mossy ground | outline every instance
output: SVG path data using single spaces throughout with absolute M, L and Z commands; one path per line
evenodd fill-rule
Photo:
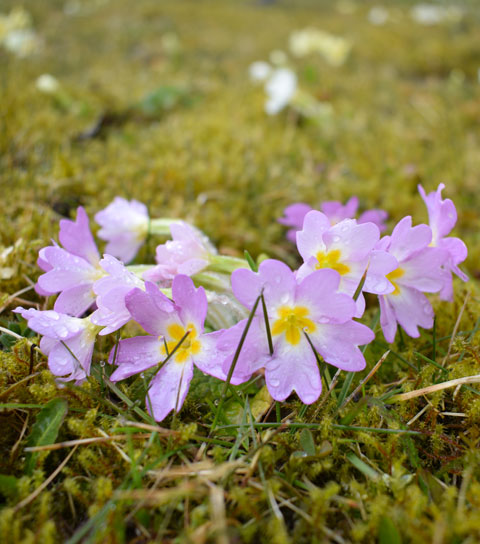
M 380 207 L 390 212 L 390 226 L 409 213 L 420 223 L 427 217 L 416 187 L 419 182 L 429 191 L 443 181 L 460 214 L 456 230 L 470 248 L 465 267 L 472 279 L 466 286 L 457 281 L 454 303 L 442 303 L 432 297 L 437 316 L 435 329 L 414 340 L 401 334 L 381 368 L 343 409 L 338 408 L 345 382 L 345 373 L 327 398 L 328 383 L 319 402 L 305 409 L 295 396 L 262 416 L 263 428 L 249 425 L 249 409 L 263 411 L 259 381 L 228 398 L 216 431 L 206 439 L 223 385 L 214 379 L 196 376 L 182 413 L 162 423 L 167 432 L 145 427 L 143 380 L 122 381 L 114 391 L 103 378 L 105 369 L 100 363 L 112 344 L 105 340 L 93 357 L 95 378 L 80 387 L 57 388 L 41 354 L 32 355 L 25 339 L 12 346 L 5 335 L 0 356 L 0 501 L 0 541 L 16 543 L 48 542 L 289 542 L 474 543 L 480 541 L 480 388 L 475 384 L 389 404 L 388 395 L 480 373 L 479 345 L 480 159 L 479 10 L 474 1 L 460 22 L 425 27 L 411 22 L 408 1 L 386 3 L 394 19 L 379 27 L 367 22 L 369 3 L 189 1 L 108 0 L 30 2 L 24 1 L 44 45 L 35 55 L 21 60 L 0 51 L 1 102 L 0 109 L 0 246 L 15 248 L 0 261 L 1 326 L 15 328 L 10 310 L 25 299 L 48 307 L 32 290 L 11 297 L 37 280 L 36 252 L 57 235 L 59 218 L 72 215 L 80 203 L 93 215 L 118 195 L 146 202 L 153 217 L 184 217 L 205 231 L 224 254 L 241 255 L 244 249 L 297 263 L 295 254 L 276 221 L 285 206 L 298 200 L 313 203 L 359 195 L 363 208 Z M 263 114 L 264 92 L 247 80 L 247 65 L 287 46 L 289 32 L 307 26 L 318 27 L 353 40 L 353 51 L 344 66 L 334 68 L 315 56 L 294 63 L 302 89 L 334 105 L 334 119 L 319 126 L 285 111 L 274 118 Z M 24 449 L 41 406 L 58 396 L 67 400 L 69 409 L 55 442 L 116 435 L 120 438 L 78 445 L 61 472 L 24 508 L 15 508 L 48 478 L 65 459 L 72 446 L 31 457 Z M 388 349 L 379 330 L 376 341 L 366 349 L 367 369 L 354 377 L 349 394 Z M 34 83 L 41 73 L 52 73 L 63 86 L 60 99 L 39 93 Z M 168 53 L 162 36 L 175 32 L 182 48 Z M 153 240 L 139 255 L 140 262 L 153 257 Z M 98 136 L 87 134 L 103 115 L 105 120 Z M 279 418 L 296 425 L 285 428 L 268 427 Z M 376 322 L 373 302 L 367 312 L 366 323 Z M 0 11 L 7 12 L 14 2 L 3 0 Z M 220 428 L 236 419 L 240 428 Z

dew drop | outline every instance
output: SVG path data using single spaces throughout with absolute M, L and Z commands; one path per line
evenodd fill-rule
M 271 379 L 270 378 L 269 383 L 272 387 L 278 387 L 280 385 L 280 381 L 277 379 Z
M 105 367 L 105 363 L 106 365 L 105 361 L 101 360 L 100 362 L 100 366 L 103 367 Z

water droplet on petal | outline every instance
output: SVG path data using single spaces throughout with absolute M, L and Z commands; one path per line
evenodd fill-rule
M 278 387 L 280 385 L 280 381 L 277 379 L 270 379 L 269 381 L 269 385 L 271 385 L 273 387 Z

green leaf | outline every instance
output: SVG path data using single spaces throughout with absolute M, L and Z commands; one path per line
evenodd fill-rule
M 8 498 L 11 498 L 15 496 L 17 492 L 17 488 L 18 480 L 13 476 L 0 474 L 0 494 L 1 494 Z
M 258 272 L 258 267 L 256 263 L 248 251 L 249 250 L 244 250 L 244 254 L 245 258 L 248 263 L 250 267 L 253 272 Z
M 307 455 L 312 456 L 316 456 L 316 450 L 313 435 L 309 429 L 303 429 L 300 435 L 300 443 L 303 449 Z
M 347 454 L 347 459 L 361 472 L 369 479 L 376 481 L 380 478 L 380 474 L 368 465 L 362 460 L 352 453 Z
M 400 534 L 392 521 L 389 517 L 385 516 L 381 518 L 379 526 L 379 538 L 378 540 L 379 544 L 402 544 L 402 540 Z
M 57 437 L 59 430 L 68 411 L 68 405 L 66 400 L 61 398 L 56 398 L 47 403 L 38 414 L 27 442 L 27 446 L 31 447 L 36 446 L 42 446 L 54 443 Z M 25 462 L 26 473 L 30 475 L 35 468 L 38 456 L 38 452 L 28 452 L 26 456 L 26 464 Z

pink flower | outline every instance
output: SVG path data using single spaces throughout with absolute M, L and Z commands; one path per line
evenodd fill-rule
M 433 247 L 429 247 L 432 239 L 432 230 L 426 225 L 411 226 L 411 217 L 407 216 L 396 225 L 391 236 L 384 237 L 380 242 L 377 247 L 388 252 L 396 258 L 398 266 L 386 276 L 394 289 L 390 294 L 379 296 L 381 315 L 380 321 L 385 338 L 389 343 L 394 341 L 398 322 L 410 337 L 419 337 L 418 326 L 430 329 L 433 325 L 433 319 L 434 313 L 430 303 L 423 293 L 440 291 L 444 284 L 444 273 L 442 269 L 447 256 L 445 250 Z
M 129 321 L 132 318 L 125 304 L 125 298 L 128 293 L 136 287 L 144 289 L 144 282 L 131 272 L 119 261 L 110 255 L 104 255 L 104 257 L 99 263 L 100 267 L 108 274 L 96 281 L 93 285 L 94 292 L 97 296 L 96 301 L 97 309 L 91 316 L 91 322 L 99 326 L 106 327 L 98 334 L 103 335 L 109 334 L 117 330 Z
M 137 287 L 126 296 L 126 305 L 134 320 L 146 330 L 149 335 L 125 339 L 119 342 L 117 350 L 113 349 L 108 362 L 119 365 L 111 377 L 111 381 L 118 381 L 144 371 L 166 361 L 152 380 L 148 391 L 147 408 L 157 421 L 163 420 L 171 410 L 178 411 L 183 404 L 192 378 L 194 365 L 204 372 L 225 380 L 220 364 L 216 343 L 219 332 L 204 334 L 204 323 L 207 311 L 207 300 L 203 287 L 195 288 L 192 280 L 184 275 L 179 275 L 174 278 L 172 285 L 173 302 L 169 299 L 152 283 L 146 282 L 146 293 Z M 177 344 L 188 334 L 177 349 Z
M 318 353 L 330 364 L 348 371 L 358 371 L 365 368 L 365 360 L 358 346 L 373 341 L 374 335 L 369 328 L 352 320 L 356 310 L 355 303 L 351 297 L 338 291 L 340 276 L 337 271 L 329 269 L 318 270 L 299 281 L 285 263 L 274 260 L 267 260 L 262 262 L 257 273 L 244 269 L 239 269 L 232 273 L 232 288 L 235 296 L 250 310 L 263 289 L 273 343 L 273 354 L 269 352 L 264 319 L 260 305 L 250 327 L 233 375 L 240 381 L 246 381 L 253 372 L 264 367 L 267 387 L 273 398 L 282 402 L 295 390 L 304 403 L 309 404 L 317 400 L 321 392 L 321 380 L 315 354 L 306 335 Z M 218 348 L 226 354 L 222 370 L 227 373 L 246 323 L 245 319 L 233 327 L 223 332 L 218 340 Z
M 79 207 L 77 211 L 77 217 L 75 221 L 61 219 L 60 224 L 59 240 L 63 247 L 56 245 L 46 247 L 40 250 L 38 264 L 46 273 L 38 277 L 37 291 L 49 296 L 60 292 L 53 308 L 58 312 L 76 316 L 82 315 L 95 301 L 95 294 L 92 289 L 93 283 L 105 274 L 99 266 L 100 256 L 89 227 L 88 216 L 83 208 Z
M 468 281 L 468 276 L 459 269 L 458 265 L 466 259 L 468 252 L 466 245 L 461 239 L 447 236 L 455 226 L 457 219 L 457 213 L 454 203 L 449 199 L 442 200 L 441 192 L 445 188 L 445 184 L 440 184 L 435 192 L 432 192 L 427 195 L 421 185 L 417 187 L 427 207 L 429 219 L 429 223 L 432 230 L 432 239 L 431 246 L 440 248 L 445 250 L 448 255 L 444 264 L 444 285 L 440 293 L 441 300 L 453 300 L 452 272 L 464 281 Z
M 278 219 L 278 222 L 286 226 L 293 227 L 287 231 L 287 239 L 294 243 L 296 242 L 296 235 L 297 231 L 302 229 L 304 219 L 308 212 L 314 209 L 307 204 L 301 203 L 296 203 L 286 207 L 284 211 L 284 217 Z
M 378 294 L 385 294 L 394 290 L 391 284 L 384 277 L 396 267 L 396 259 L 385 252 L 373 251 L 379 240 L 380 235 L 378 227 L 372 223 L 357 224 L 355 219 L 344 219 L 332 226 L 327 216 L 320 212 L 312 210 L 305 217 L 302 230 L 297 232 L 297 248 L 304 261 L 297 273 L 297 279 L 301 280 L 316 270 L 323 269 L 332 269 L 337 271 L 340 276 L 339 292 L 345 293 L 352 297 L 356 291 L 368 266 L 370 280 L 365 282 L 364 290 Z M 363 296 L 359 296 L 357 303 L 357 318 L 363 314 L 365 303 Z
M 328 218 L 332 226 L 345 219 L 354 218 L 357 213 L 359 203 L 358 198 L 354 196 L 349 199 L 345 205 L 337 201 L 327 201 L 321 204 L 320 209 Z M 303 229 L 303 222 L 305 217 L 309 211 L 313 210 L 312 206 L 302 203 L 297 203 L 289 206 L 284 210 L 284 217 L 280 218 L 278 222 L 291 228 L 287 233 L 287 238 L 294 243 L 296 239 L 296 231 Z M 369 222 L 376 224 L 381 233 L 386 229 L 385 222 L 388 216 L 386 211 L 374 209 L 363 212 L 356 221 L 360 224 Z
M 40 348 L 43 353 L 48 356 L 48 366 L 53 375 L 61 377 L 61 381 L 69 381 L 73 380 L 80 381 L 84 379 L 89 375 L 92 355 L 96 336 L 100 328 L 91 323 L 88 317 L 83 319 L 62 314 L 52 310 L 42 311 L 18 307 L 13 311 L 21 314 L 24 319 L 28 320 L 28 326 L 33 330 L 41 335 Z
M 135 200 L 128 201 L 120 197 L 115 197 L 112 203 L 95 215 L 96 222 L 102 227 L 98 232 L 98 236 L 102 239 L 108 242 L 106 248 L 106 253 L 110 254 L 120 259 L 125 263 L 131 262 L 135 256 L 147 237 L 149 219 L 147 207 L 142 203 Z
M 158 264 L 152 269 L 145 272 L 143 276 L 145 280 L 157 282 L 168 283 L 178 274 L 182 274 L 191 276 L 199 272 L 208 266 L 211 256 L 216 253 L 215 249 L 211 245 L 207 238 L 192 226 L 182 221 L 171 223 L 170 228 L 172 240 L 158 246 L 156 250 L 156 260 Z

